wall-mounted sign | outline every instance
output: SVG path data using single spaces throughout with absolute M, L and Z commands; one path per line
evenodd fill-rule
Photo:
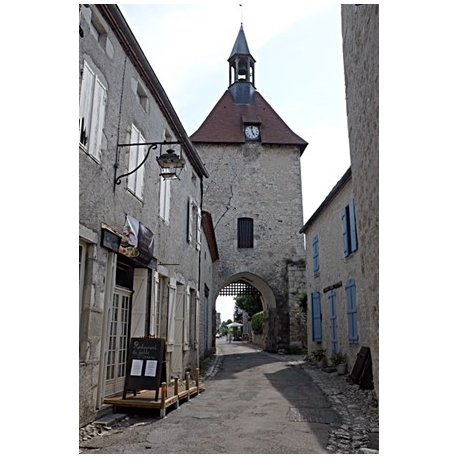
M 105 248 L 109 250 L 114 252 L 118 252 L 119 250 L 120 245 L 121 241 L 121 237 L 117 234 L 111 231 L 106 228 L 102 228 L 102 240 L 101 245 Z
M 132 216 L 126 215 L 121 242 L 119 248 L 119 253 L 131 258 L 145 266 L 149 265 L 153 258 L 153 254 L 154 240 L 152 231 Z

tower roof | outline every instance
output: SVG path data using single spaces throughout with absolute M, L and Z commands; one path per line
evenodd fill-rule
M 289 145 L 299 146 L 301 154 L 309 144 L 292 131 L 255 88 L 254 83 L 254 59 L 250 53 L 242 24 L 229 58 L 230 74 L 230 84 L 228 88 L 199 128 L 190 138 L 193 143 L 245 143 L 244 126 L 251 123 L 259 125 L 261 133 L 260 140 L 262 144 Z
M 248 123 L 260 124 L 261 128 L 261 144 L 289 145 L 298 145 L 302 154 L 308 143 L 292 131 L 262 96 L 259 92 L 255 91 L 249 104 L 236 104 L 229 90 L 226 90 L 213 109 L 195 133 L 190 136 L 192 143 L 245 143 L 246 140 L 243 131 L 244 125 Z
M 243 28 L 243 24 L 241 24 L 239 32 L 235 42 L 231 53 L 228 60 L 229 60 L 235 55 L 249 55 L 251 56 Z

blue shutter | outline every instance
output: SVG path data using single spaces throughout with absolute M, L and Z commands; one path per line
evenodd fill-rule
M 337 323 L 336 302 L 336 298 L 335 289 L 331 289 L 329 295 L 330 313 L 331 329 L 331 333 L 332 355 L 336 354 L 338 350 L 337 339 Z
M 313 237 L 313 268 L 314 274 L 318 274 L 319 270 L 319 247 L 318 236 Z
M 318 292 L 311 292 L 312 302 L 312 331 L 313 341 L 317 342 L 321 342 L 322 338 L 321 318 L 321 314 L 320 293 Z
M 347 306 L 348 328 L 348 335 L 350 343 L 357 343 L 358 341 L 357 313 L 356 302 L 356 287 L 354 279 L 350 279 L 346 285 Z
M 342 213 L 342 220 L 343 240 L 344 253 L 346 257 L 347 256 L 349 255 L 348 236 L 347 229 L 347 216 L 346 209 L 344 206 Z
M 357 250 L 357 245 L 356 226 L 355 209 L 354 200 L 355 199 L 351 198 L 349 204 L 349 211 L 350 239 L 350 251 L 353 252 Z

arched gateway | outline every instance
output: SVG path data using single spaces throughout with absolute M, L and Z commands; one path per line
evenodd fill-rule
M 229 58 L 229 86 L 198 130 L 190 137 L 209 172 L 209 178 L 203 182 L 203 210 L 211 213 L 220 260 L 215 262 L 212 287 L 210 297 L 213 304 L 222 288 L 238 281 L 244 281 L 253 286 L 260 292 L 265 313 L 264 332 L 264 348 L 269 351 L 275 351 L 282 346 L 287 346 L 294 342 L 305 343 L 305 323 L 297 319 L 297 294 L 305 289 L 305 254 L 303 237 L 299 232 L 303 225 L 300 158 L 308 143 L 292 131 L 254 87 L 255 60 L 249 50 L 242 25 Z M 283 81 L 277 89 L 282 90 Z
M 218 291 L 218 295 L 224 295 L 235 296 L 239 294 L 245 294 L 250 295 L 251 292 L 259 294 L 263 308 L 265 321 L 264 326 L 263 341 L 263 347 L 269 351 L 275 351 L 276 347 L 276 342 L 268 337 L 274 337 L 276 334 L 274 327 L 276 322 L 276 305 L 275 294 L 266 282 L 260 277 L 254 274 L 247 272 L 242 272 L 233 275 L 226 280 Z

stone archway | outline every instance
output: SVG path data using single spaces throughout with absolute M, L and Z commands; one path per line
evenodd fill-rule
M 275 295 L 271 287 L 259 276 L 249 272 L 240 272 L 225 279 L 218 289 L 218 295 L 227 287 L 232 284 L 242 282 L 247 284 L 259 291 L 264 313 L 264 329 L 262 343 L 263 350 L 271 352 L 275 352 L 278 350 L 277 345 L 276 333 L 277 317 L 277 311 Z

